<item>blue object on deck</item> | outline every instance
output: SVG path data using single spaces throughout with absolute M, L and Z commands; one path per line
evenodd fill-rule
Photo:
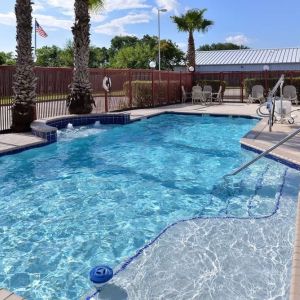
M 90 279 L 92 283 L 96 285 L 101 284 L 103 284 L 109 281 L 113 276 L 113 270 L 108 266 L 104 265 L 100 265 L 95 267 L 90 271 Z

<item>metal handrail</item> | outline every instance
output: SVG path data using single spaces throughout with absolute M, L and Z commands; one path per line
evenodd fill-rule
M 231 173 L 224 176 L 224 177 L 233 176 L 239 173 L 243 170 L 245 169 L 261 158 L 265 156 L 272 151 L 278 147 L 283 144 L 290 139 L 300 133 L 300 128 L 299 128 L 281 140 L 276 144 L 265 151 L 247 163 L 243 165 L 235 171 Z

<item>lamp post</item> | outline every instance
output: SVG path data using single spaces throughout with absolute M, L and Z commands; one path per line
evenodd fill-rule
M 158 43 L 159 49 L 158 54 L 158 58 L 159 72 L 161 69 L 161 60 L 160 45 L 160 12 L 167 12 L 167 9 L 163 9 L 163 8 L 161 9 L 157 8 L 158 14 Z

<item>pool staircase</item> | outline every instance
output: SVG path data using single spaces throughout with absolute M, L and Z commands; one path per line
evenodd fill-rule
M 221 181 L 212 188 L 210 202 L 200 211 L 200 216 L 204 218 L 225 218 L 248 219 L 258 219 L 270 217 L 276 213 L 279 207 L 281 195 L 283 189 L 288 168 L 286 167 L 273 169 L 271 165 L 267 164 L 262 170 L 261 167 L 251 169 L 247 174 L 247 176 L 242 176 L 232 177 L 229 179 Z

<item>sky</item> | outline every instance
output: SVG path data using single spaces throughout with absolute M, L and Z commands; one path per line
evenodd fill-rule
M 300 47 L 300 0 L 294 0 L 199 0 L 184 0 L 105 0 L 104 9 L 92 15 L 91 30 L 91 45 L 109 48 L 111 39 L 117 35 L 133 35 L 141 38 L 144 34 L 158 35 L 158 21 L 157 8 L 166 8 L 168 12 L 160 13 L 161 39 L 170 39 L 178 45 L 182 50 L 186 51 L 187 39 L 187 34 L 178 31 L 170 16 L 183 14 L 189 9 L 193 8 L 208 9 L 204 17 L 214 21 L 214 25 L 205 33 L 195 33 L 195 43 L 197 47 L 207 43 L 230 42 L 246 45 L 252 48 L 271 48 Z M 72 37 L 70 29 L 74 19 L 73 6 L 74 0 L 33 0 L 33 15 L 48 34 L 47 38 L 37 37 L 38 48 L 47 45 L 56 45 L 62 48 Z M 0 0 L 0 51 L 15 51 L 15 19 L 14 10 L 15 0 Z

